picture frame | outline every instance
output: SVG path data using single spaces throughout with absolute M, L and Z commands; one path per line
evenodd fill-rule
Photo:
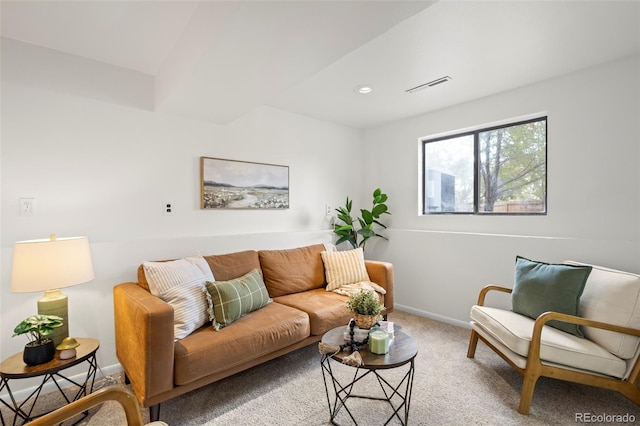
M 289 166 L 208 157 L 202 156 L 200 160 L 200 193 L 201 209 L 289 209 Z

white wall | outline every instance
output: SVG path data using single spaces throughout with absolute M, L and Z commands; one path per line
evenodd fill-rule
M 461 324 L 467 321 L 470 306 L 476 301 L 479 289 L 485 284 L 494 283 L 512 286 L 515 255 L 551 262 L 573 259 L 640 273 L 640 172 L 640 57 L 635 57 L 604 65 L 370 130 L 365 132 L 365 143 L 368 154 L 365 182 L 373 180 L 389 192 L 392 228 L 389 243 L 377 244 L 371 255 L 393 261 L 396 273 L 396 303 L 427 315 Z M 544 216 L 498 216 L 419 215 L 420 138 L 427 136 L 496 122 L 540 112 L 548 113 L 548 214 Z
M 51 232 L 63 236 L 87 235 L 90 239 L 97 278 L 92 282 L 63 290 L 70 298 L 70 334 L 100 338 L 99 365 L 108 372 L 118 367 L 113 346 L 113 319 L 111 291 L 114 284 L 135 279 L 136 266 L 145 260 L 235 251 L 250 248 L 282 248 L 333 240 L 324 211 L 325 204 L 342 205 L 347 194 L 353 198 L 356 209 L 369 205 L 373 188 L 380 187 L 390 195 L 389 242 L 378 240 L 367 244 L 367 257 L 393 261 L 396 275 L 396 303 L 414 312 L 463 324 L 481 286 L 490 282 L 511 285 L 515 254 L 552 262 L 572 258 L 640 273 L 640 176 L 637 165 L 640 159 L 640 58 L 636 57 L 366 131 L 363 138 L 359 131 L 267 108 L 259 108 L 226 127 L 150 112 L 149 77 L 15 42 L 2 41 L 1 186 L 0 358 L 19 352 L 26 341 L 9 337 L 17 322 L 35 311 L 38 294 L 9 292 L 12 245 L 17 240 L 47 237 Z M 419 216 L 419 137 L 480 125 L 538 112 L 548 113 L 549 215 L 532 217 Z M 289 165 L 291 208 L 285 211 L 203 211 L 198 209 L 199 156 L 206 156 Z M 30 218 L 18 216 L 18 198 L 36 197 L 37 215 Z M 160 215 L 160 202 L 167 200 L 173 202 L 177 213 L 171 218 Z M 359 164 L 363 150 L 368 158 Z
M 142 261 L 191 255 L 198 251 L 204 254 L 224 253 L 246 249 L 285 248 L 333 240 L 324 204 L 339 205 L 347 194 L 356 195 L 361 191 L 361 165 L 353 160 L 361 150 L 362 136 L 360 131 L 264 107 L 256 110 L 225 127 L 156 113 L 143 107 L 148 76 L 121 71 L 112 81 L 112 67 L 3 39 L 2 59 L 1 198 L 1 238 L 2 250 L 0 284 L 0 359 L 20 351 L 27 341 L 21 336 L 11 338 L 13 327 L 25 317 L 35 313 L 38 293 L 10 293 L 10 267 L 14 241 L 48 237 L 52 232 L 60 236 L 87 235 L 90 240 L 96 278 L 91 282 L 62 290 L 69 296 L 70 335 L 96 337 L 102 342 L 97 361 L 106 372 L 117 367 L 114 346 L 112 288 L 117 283 L 136 279 L 136 268 Z M 290 172 L 290 208 L 286 210 L 200 210 L 199 205 L 199 156 L 204 156 L 287 165 Z M 36 197 L 36 217 L 18 216 L 19 197 Z M 172 201 L 176 213 L 169 217 L 161 215 L 161 202 Z M 74 79 L 61 70 L 79 74 Z M 85 81 L 83 69 L 92 75 Z

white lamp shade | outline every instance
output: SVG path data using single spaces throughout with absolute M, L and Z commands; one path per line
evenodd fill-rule
M 24 241 L 16 242 L 14 246 L 11 285 L 11 291 L 16 292 L 27 292 L 42 291 L 63 288 L 90 281 L 94 279 L 94 274 L 88 238 L 84 237 L 56 238 L 52 235 L 50 239 Z

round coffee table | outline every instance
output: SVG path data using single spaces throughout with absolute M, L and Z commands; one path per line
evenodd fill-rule
M 418 351 L 417 346 L 412 338 L 406 334 L 396 325 L 393 340 L 387 354 L 381 355 L 372 354 L 366 346 L 358 350 L 363 359 L 364 365 L 359 367 L 351 367 L 342 363 L 343 359 L 352 354 L 350 350 L 322 356 L 321 363 L 331 423 L 338 426 L 335 420 L 343 406 L 354 424 L 358 424 L 353 414 L 347 405 L 347 401 L 351 398 L 355 398 L 384 401 L 392 407 L 393 412 L 389 418 L 384 424 L 388 424 L 396 417 L 402 425 L 408 425 L 410 402 L 414 373 L 414 361 Z M 380 397 L 356 394 L 353 393 L 355 383 L 359 382 L 369 375 L 374 375 L 376 380 L 372 386 L 377 382 L 385 397 Z M 333 329 L 324 334 L 321 341 L 327 345 L 339 346 L 345 343 L 344 337 L 345 325 Z M 407 371 L 397 384 L 392 384 L 379 374 L 379 370 L 393 369 L 408 365 Z M 356 368 L 351 380 L 343 383 L 337 378 L 331 362 L 336 361 L 346 368 Z

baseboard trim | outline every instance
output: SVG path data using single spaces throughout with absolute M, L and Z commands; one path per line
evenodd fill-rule
M 409 313 L 415 315 L 435 320 L 441 322 L 468 329 L 471 329 L 470 323 L 441 315 L 403 305 L 395 303 L 394 306 L 394 310 L 397 310 Z

